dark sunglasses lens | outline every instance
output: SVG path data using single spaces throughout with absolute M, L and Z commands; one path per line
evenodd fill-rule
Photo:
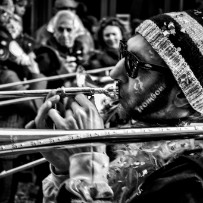
M 64 28 L 59 27 L 58 30 L 61 34 L 64 30 Z
M 133 56 L 129 54 L 127 54 L 125 58 L 125 65 L 126 71 L 129 77 L 134 78 L 136 78 L 138 73 L 137 63 L 135 62 Z
M 120 51 L 120 60 L 125 57 L 125 55 L 123 51 L 121 49 Z
M 129 54 L 126 54 L 125 59 L 125 65 L 126 71 L 128 76 L 131 77 L 132 68 L 132 64 L 131 57 Z
M 120 42 L 119 50 L 120 54 L 120 59 L 124 58 L 125 56 L 124 52 L 125 52 L 124 46 L 122 42 Z
M 62 33 L 66 30 L 67 32 L 71 32 L 73 30 L 71 28 L 67 28 L 59 27 L 58 30 L 61 34 Z

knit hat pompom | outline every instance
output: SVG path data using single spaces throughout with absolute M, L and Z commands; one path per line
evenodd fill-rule
M 179 86 L 182 90 L 186 98 L 193 109 L 202 114 L 203 114 L 203 14 L 202 10 L 190 10 L 188 11 L 167 13 L 155 16 L 148 20 L 145 20 L 141 25 L 137 27 L 136 32 L 142 35 L 165 62 L 167 64 L 176 80 Z

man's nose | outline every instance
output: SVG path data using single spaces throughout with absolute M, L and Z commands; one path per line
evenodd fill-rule
M 128 77 L 125 70 L 125 59 L 123 59 L 125 58 L 121 59 L 111 71 L 110 73 L 110 77 L 115 80 L 119 80 L 123 82 L 124 83 L 126 83 L 128 81 Z
M 64 28 L 62 35 L 63 33 L 63 36 L 67 37 L 68 36 L 71 34 L 65 29 Z
M 22 9 L 23 14 L 24 12 L 25 14 L 26 9 L 24 6 Z
M 110 40 L 114 40 L 115 38 L 116 37 L 112 34 L 110 34 L 109 37 Z

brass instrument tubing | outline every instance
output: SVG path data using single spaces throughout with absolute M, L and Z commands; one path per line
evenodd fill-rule
M 0 85 L 0 90 L 11 87 L 19 85 L 25 85 L 39 82 L 44 81 L 52 81 L 60 79 L 76 77 L 77 73 L 67 73 L 69 74 L 64 74 L 53 76 L 40 78 L 24 81 L 15 82 L 6 84 Z M 112 70 L 113 66 L 109 67 L 108 67 L 97 69 L 92 70 L 88 70 L 84 73 L 91 74 L 102 72 L 108 71 Z
M 50 130 L 27 130 L 29 129 L 13 132 L 12 138 L 8 136 L 12 140 L 12 144 L 2 145 L 0 147 L 0 155 L 5 151 L 11 150 L 11 151 L 15 152 L 15 149 L 27 148 L 29 151 L 29 147 L 36 147 L 36 151 L 38 146 L 54 146 L 63 144 L 63 145 L 87 143 L 107 143 L 136 142 L 143 142 L 164 140 L 187 139 L 203 139 L 203 126 L 190 126 L 186 127 L 180 127 L 146 128 L 140 128 L 118 129 L 112 129 L 90 130 L 54 130 L 56 131 Z M 27 137 L 27 141 L 15 143 L 15 140 L 17 140 L 17 137 L 21 135 L 21 137 L 24 131 L 24 135 L 31 135 Z M 0 135 L 2 134 L 5 138 L 5 134 L 0 129 Z M 49 138 L 42 139 L 44 135 L 49 136 Z M 34 135 L 38 135 L 38 138 L 33 139 Z M 28 141 L 28 137 L 30 137 L 31 141 Z
M 75 87 L 71 88 L 60 88 L 56 90 L 58 95 L 59 94 L 60 94 L 64 96 L 74 95 L 79 93 L 88 94 L 86 95 L 100 94 L 104 94 L 109 95 L 113 94 L 114 97 L 115 93 L 116 95 L 118 91 L 117 89 L 112 87 L 108 88 L 100 88 L 82 87 Z M 0 98 L 9 98 L 28 97 L 45 97 L 51 91 L 53 90 L 49 89 L 44 89 L 42 90 L 26 90 L 20 91 L 22 90 L 16 91 L 0 91 Z
M 2 171 L 0 174 L 0 178 L 3 178 L 13 174 L 27 169 L 38 165 L 44 163 L 48 161 L 44 158 L 40 158 L 42 159 L 39 159 L 29 163 L 23 165 L 15 168 L 13 169 L 11 169 L 7 171 Z

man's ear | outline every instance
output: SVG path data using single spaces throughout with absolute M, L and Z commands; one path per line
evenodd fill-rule
M 179 89 L 177 89 L 176 94 L 174 100 L 174 104 L 175 106 L 181 108 L 179 107 L 183 107 L 189 104 L 186 98 L 185 97 L 185 96 L 181 90 Z

